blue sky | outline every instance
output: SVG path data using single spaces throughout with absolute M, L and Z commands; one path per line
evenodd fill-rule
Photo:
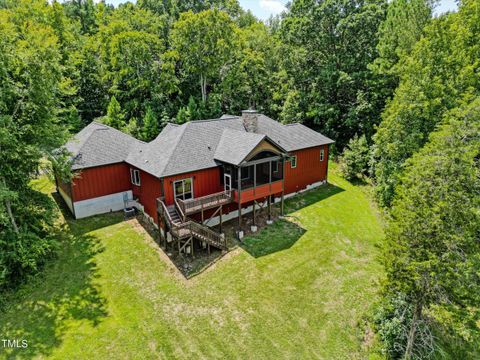
M 268 19 L 270 15 L 274 15 L 280 13 L 284 9 L 286 4 L 288 0 L 239 0 L 240 4 L 244 9 L 248 9 L 252 11 L 254 15 L 261 19 Z M 439 4 L 434 13 L 439 14 L 449 11 L 455 10 L 457 7 L 455 0 L 440 0 Z M 126 2 L 126 0 L 106 0 L 106 2 L 115 5 Z M 131 2 L 135 2 L 135 0 L 130 0 Z

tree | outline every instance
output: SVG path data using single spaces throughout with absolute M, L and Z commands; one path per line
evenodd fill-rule
M 123 131 L 128 134 L 134 137 L 135 138 L 139 138 L 143 137 L 143 135 L 140 130 L 141 130 L 139 126 L 136 118 L 131 118 L 128 123 L 122 130 Z
M 124 115 L 122 111 L 121 107 L 119 103 L 116 99 L 115 96 L 112 96 L 109 103 L 107 110 L 107 114 L 104 119 L 104 123 L 112 127 L 120 130 L 121 129 L 125 126 Z
M 0 288 L 12 285 L 14 280 L 22 280 L 27 274 L 35 272 L 38 268 L 53 251 L 56 243 L 54 236 L 54 207 L 49 199 L 30 189 L 30 182 L 35 176 L 42 159 L 52 157 L 55 149 L 61 145 L 67 137 L 57 111 L 61 106 L 63 76 L 61 63 L 62 56 L 54 29 L 48 23 L 51 14 L 49 5 L 43 1 L 19 1 L 4 9 L 0 9 L 0 99 L 0 152 L 2 157 L 0 166 Z
M 178 21 L 174 23 L 171 35 L 172 48 L 178 53 L 181 68 L 185 76 L 198 76 L 198 82 L 200 86 L 202 102 L 206 102 L 208 93 L 208 86 L 211 81 L 219 77 L 222 69 L 231 57 L 234 49 L 236 34 L 236 25 L 229 16 L 225 12 L 214 9 L 200 12 L 196 14 L 190 11 L 186 13 L 182 13 Z
M 480 329 L 477 322 L 480 317 L 480 240 L 480 97 L 473 101 L 448 112 L 438 130 L 431 134 L 429 142 L 408 161 L 394 200 L 386 236 L 386 253 L 385 262 L 387 273 L 385 292 L 387 299 L 395 299 L 402 293 L 407 303 L 411 304 L 411 310 L 404 314 L 408 327 L 396 345 L 405 359 L 425 357 L 423 346 L 426 332 L 420 337 L 417 331 L 430 327 L 446 328 L 445 333 L 469 343 L 477 344 L 480 339 Z M 430 335 L 430 343 L 435 344 L 435 338 Z M 464 350 L 468 351 L 469 347 L 465 345 Z M 394 304 L 393 311 L 399 306 Z
M 457 13 L 446 15 L 434 20 L 425 30 L 425 36 L 417 42 L 409 57 L 400 63 L 397 68 L 400 75 L 400 83 L 391 102 L 387 105 L 382 115 L 382 121 L 374 138 L 374 169 L 377 197 L 381 205 L 389 206 L 394 195 L 396 185 L 406 160 L 426 143 L 428 136 L 436 127 L 446 112 L 462 103 L 466 97 L 479 93 L 480 83 L 477 74 L 480 31 L 477 25 L 480 21 L 480 14 L 476 9 L 475 1 L 465 1 Z
M 340 168 L 343 175 L 346 179 L 351 180 L 368 176 L 370 155 L 370 149 L 367 143 L 365 136 L 358 137 L 356 134 L 349 142 L 344 150 L 344 151 L 340 160 Z
M 111 84 L 110 91 L 118 97 L 122 105 L 129 117 L 140 115 L 143 110 L 145 100 L 152 98 L 152 94 L 158 89 L 161 84 L 162 68 L 162 54 L 164 47 L 160 38 L 156 35 L 143 32 L 132 31 L 118 33 L 110 39 L 108 47 L 109 57 L 109 67 L 106 75 Z
M 192 95 L 189 99 L 188 105 L 184 107 L 180 108 L 177 114 L 177 122 L 180 124 L 187 122 L 191 120 L 197 120 L 202 118 L 204 114 L 203 113 L 197 104 L 194 97 Z
M 96 12 L 95 5 L 93 0 L 69 0 L 64 3 L 66 13 L 70 18 L 75 19 L 79 21 L 82 34 L 92 34 L 96 32 L 98 27 L 96 21 Z
M 158 121 L 156 116 L 155 114 L 150 107 L 148 107 L 145 116 L 143 120 L 142 139 L 142 140 L 146 141 L 150 141 L 154 139 L 158 135 L 159 131 Z
M 189 1 L 167 0 L 138 0 L 138 6 L 144 9 L 150 10 L 158 14 L 167 14 L 174 19 L 178 18 L 179 14 L 190 11 L 196 13 L 213 8 L 216 8 L 227 12 L 230 16 L 235 17 L 242 13 L 242 10 L 237 0 L 203 0 Z
M 101 83 L 99 88 L 104 89 L 107 94 L 114 95 L 121 105 L 127 118 L 141 118 L 149 105 L 155 109 L 164 107 L 164 101 L 172 92 L 176 91 L 175 69 L 170 63 L 174 61 L 165 52 L 168 20 L 163 16 L 159 16 L 147 10 L 141 9 L 131 4 L 124 4 L 106 17 L 105 24 L 101 24 L 97 34 L 91 39 L 87 53 L 88 58 L 93 64 L 99 66 L 88 78 L 92 80 L 92 86 L 99 79 Z M 86 89 L 91 89 L 90 83 Z
M 389 3 L 385 20 L 381 25 L 379 29 L 378 56 L 374 63 L 375 70 L 382 74 L 393 75 L 396 79 L 399 70 L 397 68 L 400 59 L 404 58 L 410 54 L 414 46 L 424 33 L 424 28 L 430 21 L 432 17 L 432 11 L 434 4 L 438 1 L 432 0 L 395 0 Z M 396 87 L 398 79 L 393 86 Z
M 283 61 L 282 67 L 288 75 L 287 108 L 282 111 L 282 121 L 289 122 L 294 121 L 287 116 L 293 114 L 308 126 L 318 129 L 336 140 L 336 146 L 341 150 L 355 134 L 363 134 L 370 140 L 384 105 L 385 99 L 381 92 L 382 84 L 379 77 L 368 68 L 377 56 L 378 28 L 384 19 L 387 2 L 382 0 L 327 0 L 323 1 L 307 0 L 299 0 L 293 2 L 289 11 L 282 21 L 279 33 L 284 45 L 282 53 Z
M 239 51 L 232 54 L 232 61 L 224 73 L 220 89 L 225 109 L 230 113 L 237 113 L 247 108 L 254 108 L 260 111 L 274 116 L 276 113 L 274 103 L 274 92 L 276 89 L 276 82 L 272 81 L 279 70 L 279 63 L 278 59 L 279 44 L 278 40 L 271 35 L 268 28 L 262 23 L 256 22 L 249 26 L 243 28 L 238 31 L 238 40 Z

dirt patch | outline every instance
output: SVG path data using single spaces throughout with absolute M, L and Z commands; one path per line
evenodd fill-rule
M 215 268 L 218 262 L 223 261 L 237 255 L 241 251 L 239 247 L 241 244 L 237 239 L 238 223 L 238 219 L 233 219 L 228 221 L 223 224 L 223 231 L 225 235 L 227 243 L 227 251 L 222 251 L 211 246 L 209 251 L 207 246 L 202 246 L 198 241 L 194 241 L 193 255 L 189 254 L 178 254 L 178 250 L 174 248 L 173 243 L 169 244 L 165 247 L 165 243 L 161 240 L 159 230 L 151 223 L 140 214 L 134 218 L 127 221 L 136 231 L 140 233 L 148 240 L 148 244 L 152 247 L 167 264 L 172 273 L 178 278 L 185 280 L 190 279 L 206 271 L 210 271 Z M 266 206 L 262 209 L 257 208 L 255 224 L 258 232 L 267 225 L 268 216 Z M 242 224 L 241 229 L 245 236 L 252 234 L 251 227 L 254 223 L 253 216 L 253 211 L 242 216 Z M 272 211 L 271 220 L 274 221 L 280 217 L 280 209 L 278 204 L 272 207 Z M 211 228 L 219 233 L 218 226 Z

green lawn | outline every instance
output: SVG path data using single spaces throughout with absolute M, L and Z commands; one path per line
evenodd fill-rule
M 182 278 L 150 239 L 141 234 L 117 214 L 100 216 L 78 221 L 68 221 L 64 230 L 64 240 L 58 256 L 41 274 L 24 285 L 17 294 L 9 299 L 6 311 L 0 314 L 0 333 L 3 338 L 27 339 L 28 348 L 2 354 L 2 357 L 75 359 L 240 358 L 246 359 L 311 358 L 343 359 L 365 357 L 362 320 L 375 298 L 382 269 L 378 262 L 378 245 L 383 235 L 379 219 L 366 194 L 365 188 L 354 186 L 331 173 L 330 180 L 332 184 L 287 202 L 288 217 L 263 230 L 256 236 L 245 239 L 245 244 L 227 255 L 205 272 L 189 280 Z

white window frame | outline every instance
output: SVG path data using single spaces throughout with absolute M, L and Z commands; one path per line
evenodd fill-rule
M 184 195 L 182 199 L 183 200 L 187 200 L 194 199 L 194 184 L 193 177 L 188 177 L 190 178 L 186 178 L 173 181 L 173 185 L 174 199 L 178 198 L 177 197 L 176 188 L 176 183 L 181 182 L 182 182 L 183 196 L 185 193 L 185 180 L 191 179 L 191 198 L 187 199 L 184 199 Z
M 324 160 L 325 152 L 323 147 L 321 150 L 320 148 L 320 161 L 323 162 Z
M 297 167 L 297 155 L 295 155 L 291 157 L 290 160 L 290 164 L 292 169 Z
M 141 183 L 140 174 L 139 170 L 133 169 L 131 167 L 130 172 L 131 178 L 131 182 L 132 184 L 137 186 L 141 186 Z
M 230 174 L 224 173 L 224 190 L 226 193 L 230 193 L 232 188 L 232 178 Z M 228 178 L 228 182 L 227 180 Z M 228 187 L 227 185 L 228 183 Z

